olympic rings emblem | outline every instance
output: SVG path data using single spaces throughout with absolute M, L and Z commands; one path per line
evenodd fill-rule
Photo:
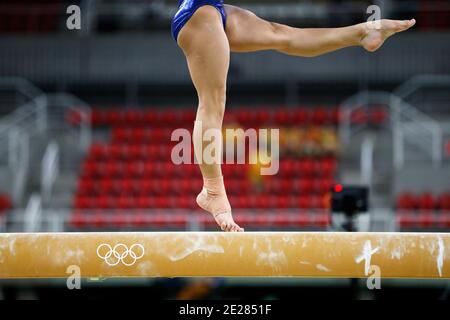
M 113 248 L 110 244 L 102 243 L 97 248 L 97 256 L 101 259 L 105 261 L 109 266 L 115 266 L 121 263 L 126 266 L 131 266 L 135 264 L 137 260 L 143 257 L 145 252 L 144 246 L 140 244 L 133 244 L 129 249 L 127 245 L 122 243 L 116 244 Z M 137 250 L 137 254 L 135 251 L 138 247 L 141 250 Z M 139 251 L 141 251 L 140 255 L 138 255 Z M 106 252 L 100 252 L 105 251 L 106 248 Z

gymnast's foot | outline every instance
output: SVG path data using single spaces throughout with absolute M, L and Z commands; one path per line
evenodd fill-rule
M 204 210 L 212 214 L 215 220 L 222 230 L 228 232 L 242 232 L 245 230 L 234 222 L 231 212 L 231 207 L 227 197 L 223 182 L 223 177 L 213 179 L 204 179 L 204 187 L 196 199 L 198 205 Z
M 367 22 L 360 25 L 363 27 L 363 35 L 361 39 L 361 44 L 368 52 L 373 52 L 379 49 L 388 38 L 397 33 L 405 31 L 412 27 L 416 24 L 416 19 L 408 20 L 389 20 L 383 19 L 383 20 Z

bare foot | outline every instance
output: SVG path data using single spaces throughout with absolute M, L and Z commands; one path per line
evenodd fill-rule
M 242 232 L 245 230 L 234 222 L 231 212 L 231 207 L 227 198 L 226 194 L 208 194 L 208 192 L 204 187 L 202 191 L 197 197 L 197 204 L 204 210 L 212 214 L 215 220 L 222 230 L 228 232 Z
M 378 50 L 389 37 L 397 33 L 405 31 L 412 27 L 416 24 L 416 19 L 408 20 L 390 20 L 382 19 L 384 20 L 373 21 L 362 24 L 364 31 L 363 36 L 361 39 L 361 44 L 367 51 L 372 52 Z

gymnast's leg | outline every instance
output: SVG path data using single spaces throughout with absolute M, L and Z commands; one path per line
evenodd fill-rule
M 226 194 L 221 169 L 220 162 L 211 163 L 201 162 L 205 148 L 208 144 L 203 141 L 203 133 L 209 129 L 215 129 L 221 131 L 225 107 L 226 93 L 226 80 L 229 66 L 230 48 L 219 13 L 213 6 L 203 6 L 197 10 L 178 35 L 178 43 L 186 56 L 192 80 L 197 91 L 199 102 L 193 135 L 194 151 L 204 179 L 204 187 L 197 198 L 197 202 L 200 207 L 212 214 L 223 231 L 244 231 L 234 221 L 231 214 L 231 207 Z
M 276 50 L 283 53 L 296 56 L 313 57 L 344 48 L 354 46 L 362 46 L 368 51 L 372 52 L 380 48 L 386 39 L 396 33 L 404 31 L 415 25 L 415 19 L 402 21 L 396 20 L 379 20 L 380 28 L 377 28 L 375 22 L 369 22 L 342 28 L 305 29 L 289 27 L 285 25 L 267 21 L 258 17 L 250 11 L 229 5 L 224 5 L 228 16 L 226 32 L 229 40 L 231 51 L 238 52 L 249 52 L 263 50 Z

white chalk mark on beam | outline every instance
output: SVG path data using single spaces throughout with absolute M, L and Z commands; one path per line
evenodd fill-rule
M 372 245 L 370 240 L 367 240 L 364 245 L 363 249 L 363 253 L 359 256 L 355 260 L 358 264 L 365 260 L 365 275 L 368 276 L 369 274 L 371 263 L 371 259 L 372 255 L 379 251 L 379 247 L 372 249 Z
M 438 237 L 438 250 L 437 265 L 439 276 L 442 277 L 442 271 L 444 260 L 444 249 L 445 251 L 444 243 L 441 237 Z
M 328 272 L 332 271 L 331 270 L 325 266 L 321 264 L 317 264 L 316 267 L 319 271 Z
M 198 251 L 202 251 L 210 253 L 221 254 L 225 252 L 222 246 L 215 244 L 207 244 L 204 237 L 189 237 L 185 240 L 184 247 L 179 248 L 183 251 L 177 253 L 171 254 L 168 256 L 171 261 L 178 261 L 184 259 L 190 255 Z

